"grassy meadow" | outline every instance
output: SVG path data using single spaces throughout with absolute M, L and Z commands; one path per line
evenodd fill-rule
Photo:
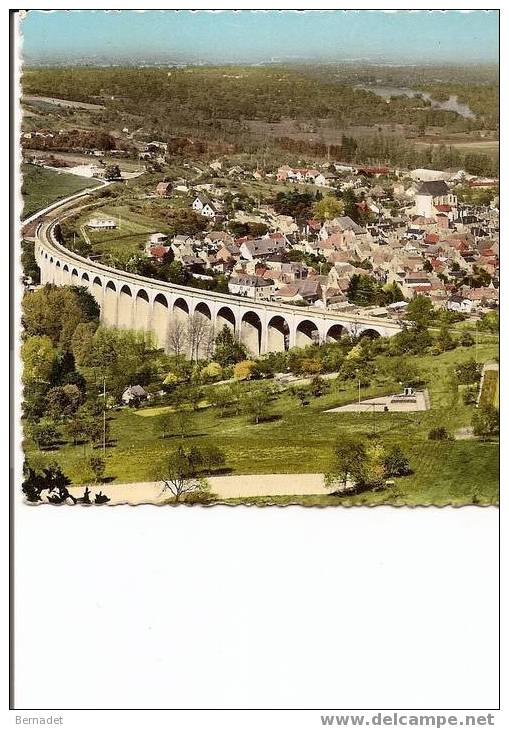
M 498 441 L 472 440 L 428 441 L 428 431 L 435 426 L 445 426 L 451 434 L 470 424 L 474 406 L 464 405 L 460 392 L 455 397 L 449 385 L 451 367 L 474 356 L 473 348 L 459 348 L 439 355 L 414 358 L 427 382 L 431 403 L 430 411 L 410 413 L 326 413 L 328 409 L 357 399 L 357 382 L 332 382 L 330 393 L 313 399 L 304 408 L 290 391 L 283 391 L 273 403 L 265 421 L 257 425 L 251 423 L 245 415 L 219 417 L 218 412 L 204 400 L 196 411 L 189 410 L 190 429 L 185 446 L 213 444 L 225 451 L 227 472 L 232 474 L 325 472 L 329 466 L 332 445 L 344 434 L 355 432 L 371 437 L 377 434 L 385 445 L 399 444 L 408 455 L 413 474 L 396 480 L 395 485 L 382 492 L 373 492 L 352 496 L 324 496 L 270 497 L 270 503 L 298 503 L 312 505 L 376 503 L 419 505 L 437 505 L 473 503 L 490 504 L 498 502 Z M 148 407 L 140 410 L 125 408 L 110 413 L 111 442 L 106 451 L 106 477 L 109 481 L 130 482 L 158 480 L 163 470 L 167 453 L 182 442 L 179 435 L 161 438 L 161 419 L 172 408 Z M 80 483 L 83 458 L 91 453 L 88 447 L 66 443 L 51 452 L 38 452 L 27 442 L 27 457 L 59 462 L 74 483 Z M 478 347 L 479 362 L 491 360 L 499 354 L 496 337 L 485 336 Z M 398 385 L 374 382 L 372 386 L 361 391 L 364 398 L 398 391 Z M 247 501 L 263 504 L 268 500 L 257 496 Z
M 22 164 L 22 194 L 24 203 L 22 219 L 25 219 L 36 212 L 59 200 L 85 189 L 94 187 L 100 184 L 97 180 L 78 176 L 64 172 L 59 172 L 28 164 Z

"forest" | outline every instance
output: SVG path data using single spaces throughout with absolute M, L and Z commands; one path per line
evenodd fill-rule
M 387 123 L 409 124 L 446 127 L 452 125 L 465 131 L 485 128 L 496 121 L 498 114 L 498 88 L 495 84 L 457 83 L 447 88 L 464 100 L 473 104 L 477 115 L 475 119 L 463 119 L 453 112 L 433 108 L 423 98 L 399 96 L 389 103 L 375 94 L 356 88 L 339 74 L 316 73 L 314 66 L 308 70 L 269 66 L 265 67 L 203 67 L 169 68 L 98 68 L 92 67 L 30 68 L 25 71 L 22 81 L 24 94 L 50 96 L 85 101 L 99 101 L 111 111 L 138 115 L 142 108 L 148 121 L 164 130 L 206 128 L 227 121 L 240 131 L 245 120 L 276 122 L 282 119 L 311 120 L 329 119 L 342 126 L 359 124 L 372 125 Z M 438 92 L 436 82 L 429 90 L 435 96 Z

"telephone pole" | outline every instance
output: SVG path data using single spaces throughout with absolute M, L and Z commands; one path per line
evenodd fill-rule
M 103 459 L 105 459 L 106 437 L 106 392 L 105 377 L 103 377 Z

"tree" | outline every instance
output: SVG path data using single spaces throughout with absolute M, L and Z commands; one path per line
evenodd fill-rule
M 416 295 L 409 303 L 406 309 L 405 317 L 409 321 L 413 322 L 417 328 L 425 328 L 431 324 L 433 313 L 433 303 L 426 295 Z
M 205 493 L 209 488 L 207 481 L 199 474 L 202 458 L 198 449 L 194 448 L 186 449 L 180 446 L 169 455 L 162 480 L 163 488 L 163 492 L 167 490 L 173 495 L 175 502 L 179 502 L 183 495 L 193 493 Z
M 86 366 L 90 364 L 93 357 L 94 335 L 97 329 L 97 322 L 91 321 L 78 324 L 72 336 L 71 343 L 71 347 L 76 363 L 80 366 Z
M 95 483 L 102 479 L 105 471 L 105 461 L 101 457 L 92 455 L 89 460 L 89 464 L 90 468 L 94 475 L 95 479 Z
M 347 295 L 349 302 L 354 303 L 360 306 L 366 306 L 378 303 L 383 299 L 383 292 L 380 285 L 372 276 L 363 274 L 354 274 L 350 279 L 347 291 Z
M 68 437 L 72 440 L 74 445 L 77 445 L 79 441 L 86 441 L 88 437 L 87 428 L 87 420 L 79 413 L 75 413 L 69 420 L 66 426 L 66 430 Z
M 399 445 L 394 445 L 385 453 L 384 460 L 385 477 L 409 475 L 411 471 L 408 458 Z
M 427 329 L 418 327 L 414 328 L 404 327 L 402 331 L 391 337 L 389 345 L 391 353 L 398 355 L 409 354 L 424 354 L 433 343 L 431 335 Z
M 210 472 L 214 471 L 224 466 L 226 462 L 226 457 L 224 452 L 218 447 L 212 444 L 202 448 L 201 451 L 202 464 L 205 471 Z
M 363 486 L 374 488 L 382 486 L 384 482 L 386 469 L 385 464 L 386 452 L 384 447 L 379 441 L 373 441 L 366 446 L 366 458 L 361 472 L 358 478 L 358 483 Z
M 201 370 L 201 376 L 204 381 L 213 381 L 219 379 L 222 375 L 223 370 L 221 366 L 218 362 L 212 361 L 206 366 Z
M 118 399 L 126 387 L 133 382 L 143 386 L 149 384 L 158 374 L 158 359 L 159 355 L 154 345 L 152 337 L 148 333 L 99 327 L 94 336 L 91 366 L 97 368 L 100 379 L 106 377 L 108 391 Z
M 117 180 L 121 179 L 121 172 L 120 168 L 117 164 L 107 165 L 104 171 L 104 178 L 110 181 Z
M 176 431 L 180 436 L 181 439 L 187 438 L 190 434 L 191 430 L 191 419 L 189 413 L 184 410 L 177 410 L 174 416 L 174 426 Z
M 309 400 L 307 391 L 301 388 L 297 389 L 295 393 L 302 407 L 309 405 Z
M 333 219 L 342 215 L 344 210 L 343 202 L 330 195 L 327 195 L 313 204 L 312 210 L 314 218 L 322 222 Z
M 70 384 L 51 388 L 46 396 L 47 410 L 49 416 L 55 420 L 61 419 L 65 419 L 76 413 L 82 402 L 82 394 L 80 390 L 76 385 Z
M 170 323 L 168 330 L 168 344 L 170 351 L 174 354 L 177 359 L 179 359 L 181 355 L 185 353 L 188 342 L 188 337 L 187 326 L 184 321 L 177 319 L 173 319 Z
M 466 331 L 468 332 L 463 333 L 460 339 L 460 345 L 463 347 L 470 347 L 474 345 L 474 339 L 470 332 Z
M 317 375 L 312 378 L 310 390 L 314 397 L 320 397 L 325 394 L 328 390 L 328 384 L 323 378 Z
M 364 443 L 359 437 L 349 434 L 345 434 L 342 438 L 337 441 L 333 451 L 333 455 L 331 468 L 329 472 L 325 474 L 325 487 L 329 489 L 344 490 L 347 488 L 349 480 L 356 484 L 361 481 L 364 476 L 364 468 L 366 457 L 366 449 Z
M 186 400 L 194 411 L 198 410 L 199 405 L 204 397 L 202 388 L 193 385 L 186 388 L 185 395 Z
M 110 428 L 108 420 L 104 421 L 100 416 L 91 416 L 86 418 L 85 423 L 85 432 L 87 440 L 94 446 L 98 446 L 102 444 L 104 439 L 106 444 L 109 442 Z
M 22 379 L 25 384 L 29 385 L 33 383 L 43 383 L 48 384 L 51 382 L 53 370 L 57 360 L 57 352 L 50 338 L 46 335 L 29 335 L 27 339 L 23 342 L 21 349 L 21 357 L 23 365 Z
M 472 423 L 474 435 L 481 437 L 483 439 L 487 439 L 498 434 L 499 432 L 499 411 L 494 405 L 482 405 L 476 409 L 472 417 Z
M 189 344 L 190 355 L 192 361 L 197 360 L 201 358 L 205 358 L 210 352 L 212 341 L 212 336 L 211 326 L 208 320 L 200 314 L 194 314 L 188 318 L 187 331 L 187 340 Z
M 243 402 L 243 408 L 245 413 L 253 420 L 255 424 L 259 424 L 260 420 L 267 417 L 271 401 L 271 395 L 269 391 L 266 387 L 259 386 L 248 391 L 245 396 Z
M 174 415 L 170 413 L 166 413 L 157 419 L 157 428 L 160 433 L 162 438 L 167 438 L 171 435 L 173 428 L 175 420 Z
M 488 312 L 482 315 L 481 319 L 477 325 L 480 331 L 487 331 L 494 334 L 498 334 L 499 330 L 499 316 L 498 312 L 492 311 L 494 312 Z
M 455 369 L 459 384 L 474 384 L 480 381 L 481 377 L 482 365 L 472 358 L 457 365 Z
M 233 401 L 233 396 L 231 388 L 226 386 L 212 388 L 208 396 L 208 400 L 213 407 L 218 409 L 220 418 L 224 416 L 227 410 Z
M 22 240 L 21 245 L 21 264 L 23 272 L 23 280 L 24 284 L 40 284 L 40 270 L 37 264 L 34 251 L 35 245 L 33 241 Z
M 385 372 L 390 378 L 400 383 L 404 387 L 420 387 L 424 384 L 421 371 L 414 360 L 404 357 L 389 358 L 385 364 Z
M 449 328 L 445 325 L 440 328 L 436 338 L 436 343 L 439 350 L 443 352 L 451 350 L 455 348 L 456 344 L 450 333 Z
M 232 330 L 228 325 L 224 325 L 215 338 L 214 358 L 223 368 L 238 363 L 246 358 L 247 351 L 244 345 L 236 339 Z
M 100 312 L 98 304 L 89 292 L 83 287 L 68 286 L 58 287 L 47 283 L 44 287 L 25 295 L 22 302 L 22 323 L 26 337 L 39 336 L 48 336 L 55 346 L 59 346 L 63 349 L 70 349 L 72 337 L 78 325 L 83 322 L 98 321 Z
M 43 449 L 52 448 L 58 441 L 60 434 L 53 421 L 48 418 L 43 418 L 37 423 L 33 423 L 30 428 L 30 436 L 38 448 L 42 450 Z

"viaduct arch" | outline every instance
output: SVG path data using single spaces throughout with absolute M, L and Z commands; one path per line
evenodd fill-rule
M 180 286 L 113 269 L 78 255 L 59 244 L 52 232 L 57 219 L 39 224 L 36 235 L 35 248 L 36 259 L 41 271 L 41 282 L 59 285 L 80 285 L 86 287 L 101 307 L 101 320 L 108 326 L 151 332 L 158 346 L 171 353 L 177 346 L 182 352 L 185 329 L 187 344 L 198 358 L 211 354 L 211 344 L 215 335 L 225 326 L 243 343 L 253 358 L 268 352 L 281 352 L 293 347 L 303 347 L 318 343 L 337 341 L 344 336 L 392 336 L 402 329 L 396 322 L 331 311 L 313 307 L 305 308 L 273 302 L 257 301 L 234 296 Z

